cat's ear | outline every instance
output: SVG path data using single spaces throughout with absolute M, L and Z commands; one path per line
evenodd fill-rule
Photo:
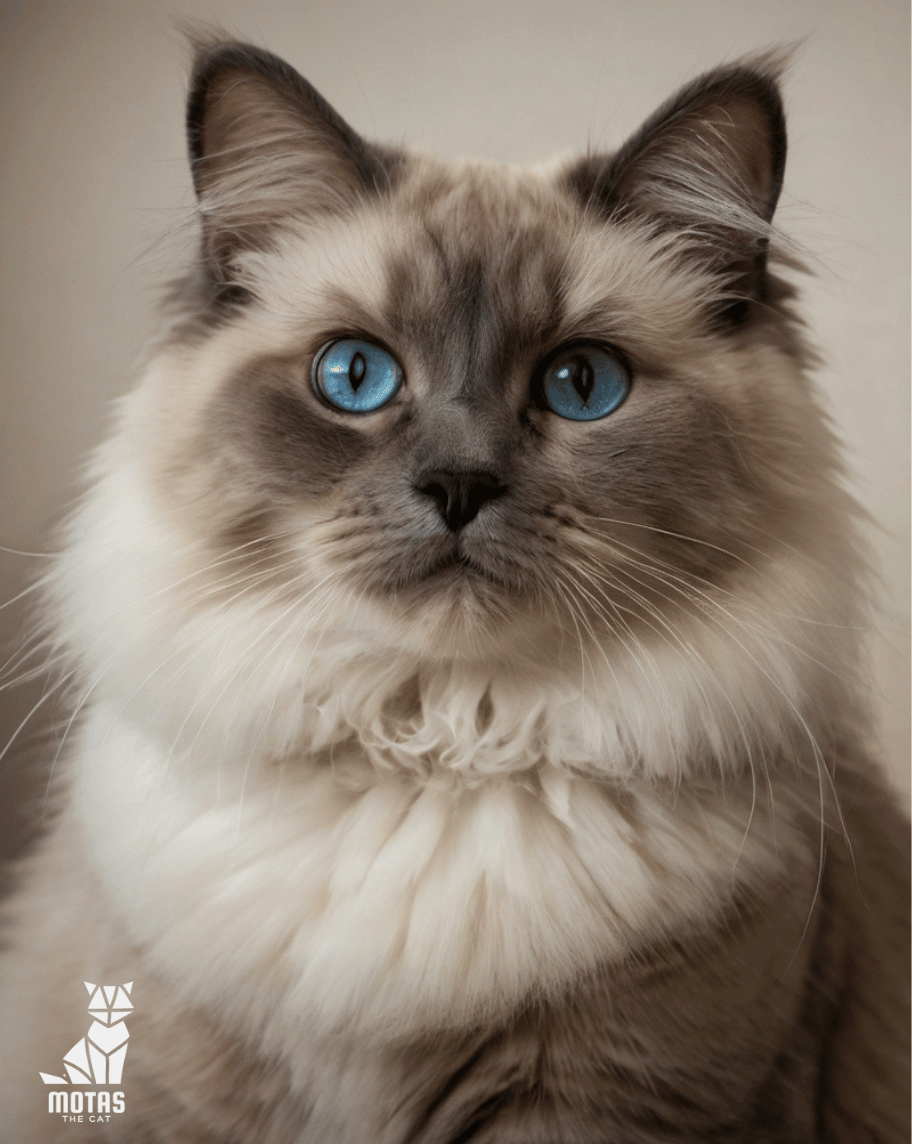
M 274 55 L 251 45 L 231 42 L 198 46 L 187 105 L 187 129 L 192 173 L 203 225 L 204 251 L 216 274 L 223 273 L 234 251 L 262 246 L 276 226 L 291 218 L 306 219 L 323 213 L 344 211 L 362 197 L 388 189 L 398 163 L 395 154 L 366 143 L 293 68 Z
M 771 55 L 710 72 L 692 82 L 667 101 L 617 153 L 608 157 L 590 156 L 570 168 L 566 176 L 571 189 L 605 217 L 638 219 L 679 235 L 682 250 L 691 252 L 725 281 L 728 317 L 740 317 L 746 303 L 764 294 L 770 225 L 782 185 L 786 154 L 786 127 L 777 80 L 783 64 Z

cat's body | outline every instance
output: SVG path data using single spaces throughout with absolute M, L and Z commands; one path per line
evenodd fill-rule
M 902 1141 L 906 1127 L 907 829 L 871 764 L 855 672 L 859 564 L 833 442 L 810 390 L 788 290 L 767 273 L 769 226 L 785 164 L 785 131 L 770 63 L 719 70 L 688 88 L 619 153 L 526 173 L 405 155 L 366 145 L 286 66 L 263 53 L 229 44 L 200 54 L 188 117 L 203 224 L 203 258 L 174 301 L 175 317 L 96 464 L 96 481 L 50 582 L 55 633 L 83 688 L 56 821 L 9 908 L 13 948 L 2 964 L 12 1049 L 0 1073 L 13 1087 L 23 1139 L 56 1141 L 81 1130 L 48 1115 L 37 1070 L 73 1042 L 83 980 L 136 980 L 123 1114 L 105 1123 L 103 1139 L 358 1144 Z

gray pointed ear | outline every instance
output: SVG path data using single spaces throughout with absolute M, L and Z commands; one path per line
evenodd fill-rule
M 605 218 L 630 218 L 651 223 L 660 231 L 677 231 L 684 249 L 718 274 L 726 289 L 726 317 L 739 318 L 751 300 L 764 297 L 770 225 L 782 185 L 786 154 L 786 129 L 778 82 L 782 63 L 769 56 L 712 71 L 692 82 L 667 101 L 618 152 L 610 156 L 589 156 L 569 169 L 565 177 L 568 187 Z
M 197 52 L 187 105 L 187 129 L 192 173 L 203 225 L 204 254 L 215 277 L 230 280 L 230 256 L 239 249 L 262 246 L 278 225 L 290 219 L 306 219 L 326 212 L 343 212 L 363 197 L 389 188 L 399 161 L 393 153 L 366 143 L 294 69 L 274 55 L 250 45 L 232 42 L 203 45 Z

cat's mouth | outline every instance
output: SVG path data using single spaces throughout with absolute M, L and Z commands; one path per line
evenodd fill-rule
M 480 586 L 484 584 L 503 588 L 508 587 L 506 579 L 480 554 L 467 552 L 457 541 L 446 551 L 438 555 L 426 565 L 416 579 L 423 584 L 444 583 L 474 584 Z
M 424 575 L 427 580 L 439 575 L 454 574 L 470 574 L 475 573 L 487 579 L 494 579 L 479 563 L 470 556 L 456 547 L 433 562 Z
M 469 555 L 457 548 L 451 552 L 446 554 L 439 559 L 434 570 L 441 570 L 451 568 L 458 568 L 469 569 L 477 567 L 476 563 L 472 559 Z
M 448 542 L 402 553 L 392 566 L 383 571 L 373 569 L 372 586 L 388 599 L 390 595 L 411 606 L 419 602 L 432 603 L 448 600 L 502 607 L 508 597 L 512 599 L 522 594 L 526 585 L 519 571 L 498 547 L 489 553 L 483 545 L 462 544 L 458 538 L 451 538 Z

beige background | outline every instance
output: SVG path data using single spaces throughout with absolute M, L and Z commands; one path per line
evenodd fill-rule
M 908 790 L 908 459 L 909 33 L 907 0 L 462 0 L 370 0 L 134 3 L 124 0 L 36 0 L 0 5 L 0 138 L 2 142 L 2 344 L 0 348 L 0 546 L 39 551 L 76 490 L 80 459 L 104 432 L 109 400 L 129 384 L 130 365 L 152 327 L 156 290 L 180 262 L 192 237 L 192 201 L 182 133 L 186 54 L 178 23 L 187 18 L 215 23 L 286 56 L 363 134 L 391 142 L 410 141 L 451 157 L 465 152 L 520 163 L 560 150 L 615 146 L 678 85 L 709 66 L 782 41 L 800 41 L 787 87 L 791 150 L 779 221 L 808 251 L 817 276 L 802 283 L 810 326 L 827 359 L 819 377 L 847 445 L 854 487 L 877 523 L 871 533 L 884 579 L 882 618 L 872 641 L 872 694 L 880 712 L 883 742 L 898 783 Z M 22 803 L 22 762 L 39 750 L 39 711 L 0 765 L 0 804 Z M 0 743 L 5 743 L 41 692 L 24 686 L 0 693 Z M 10 600 L 42 562 L 0 552 L 0 600 Z M 22 612 L 15 604 L 0 612 L 0 637 L 13 650 Z M 15 821 L 6 832 L 7 849 L 16 843 Z

